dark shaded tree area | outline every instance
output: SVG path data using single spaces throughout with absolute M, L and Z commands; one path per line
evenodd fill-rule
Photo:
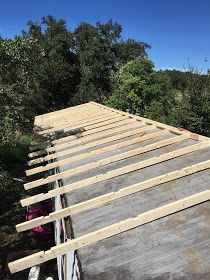
M 83 22 L 72 31 L 68 29 L 64 20 L 57 20 L 51 16 L 43 17 L 41 23 L 28 22 L 28 30 L 13 39 L 6 39 L 0 38 L 0 114 L 1 129 L 0 136 L 3 141 L 14 141 L 14 132 L 23 131 L 30 131 L 33 123 L 34 115 L 45 113 L 49 111 L 65 108 L 67 106 L 83 103 L 91 100 L 99 102 L 105 102 L 111 94 L 112 90 L 112 85 L 111 74 L 116 71 L 125 63 L 138 57 L 147 57 L 146 49 L 151 47 L 148 44 L 130 39 L 124 41 L 122 38 L 122 28 L 118 23 L 114 23 L 110 20 L 104 24 L 98 22 L 94 25 Z

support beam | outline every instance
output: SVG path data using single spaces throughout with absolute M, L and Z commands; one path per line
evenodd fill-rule
M 137 120 L 139 120 L 143 121 L 148 124 L 152 125 L 152 124 L 161 129 L 167 129 L 171 132 L 177 134 L 179 134 L 190 133 L 193 140 L 200 141 L 208 141 L 209 139 L 209 138 L 198 134 L 192 133 L 189 131 L 188 131 L 178 128 L 168 125 L 155 121 L 139 116 L 131 115 L 133 114 L 126 113 L 128 116 L 133 117 Z M 116 109 L 110 108 L 112 107 L 105 106 L 101 104 L 91 101 L 90 103 L 95 105 L 101 108 L 105 108 L 103 109 L 105 110 L 117 113 L 124 113 L 121 111 Z M 125 113 L 124 114 L 125 116 Z
M 67 127 L 63 129 L 63 133 L 68 133 L 69 131 L 78 130 L 82 128 L 86 130 L 92 129 L 95 128 L 100 127 L 107 124 L 117 122 L 120 118 L 122 121 L 123 117 L 122 116 L 112 115 L 110 115 L 106 114 L 106 117 L 95 118 L 91 118 L 91 120 L 87 121 L 87 119 L 84 123 L 84 121 L 77 123 L 74 124 L 69 122 Z M 64 136 L 64 137 L 54 140 L 51 142 L 52 144 L 61 143 L 66 141 L 67 136 Z M 31 149 L 39 149 L 39 142 L 35 141 L 32 141 L 32 145 Z M 52 135 L 54 135 L 57 133 L 56 129 Z M 41 145 L 43 145 L 43 139 L 41 139 Z M 45 140 L 46 146 L 49 145 Z M 60 131 L 61 127 L 59 127 L 58 131 Z M 35 144 L 33 143 L 36 142 Z
M 123 131 L 119 134 L 112 136 L 99 140 L 88 143 L 87 144 L 78 146 L 50 155 L 40 158 L 35 159 L 28 162 L 29 167 L 31 165 L 32 165 L 58 158 L 64 156 L 68 155 L 70 156 L 72 154 L 80 151 L 81 152 L 87 149 L 91 148 L 104 144 L 113 142 L 121 139 L 140 134 L 140 133 L 148 131 L 155 128 L 155 126 L 149 125 L 147 126 L 138 128 L 124 132 Z
M 46 151 L 49 152 L 53 152 L 59 150 L 61 145 L 61 148 L 69 148 L 77 146 L 86 144 L 87 141 L 94 141 L 98 140 L 103 137 L 107 137 L 116 133 L 119 133 L 130 129 L 131 128 L 136 128 L 141 126 L 142 124 L 143 123 L 135 122 L 130 123 L 130 122 L 126 120 L 125 125 L 120 127 L 114 128 L 114 129 L 99 133 L 96 134 L 96 135 L 84 137 L 85 138 L 76 139 L 76 136 L 75 139 L 68 143 L 65 143 L 56 147 L 47 148 Z M 40 152 L 36 152 L 30 153 L 27 155 L 31 158 L 38 156 L 39 156 L 41 151 Z
M 77 116 L 75 120 L 75 114 L 74 117 L 71 121 L 69 118 L 65 121 L 61 122 L 57 124 L 52 123 L 51 122 L 50 127 L 46 128 L 41 131 L 37 132 L 40 135 L 46 135 L 53 134 L 55 131 L 64 127 L 67 127 L 81 123 L 93 121 L 98 119 L 97 118 L 101 119 L 101 117 L 105 118 L 103 119 L 110 118 L 110 116 L 115 117 L 119 117 L 119 114 L 109 113 L 110 112 L 104 113 L 96 112 L 88 115 L 86 115 L 82 118 L 80 118 Z
M 54 221 L 57 219 L 63 218 L 68 216 L 86 211 L 113 201 L 145 190 L 155 187 L 159 186 L 164 183 L 179 179 L 192 174 L 197 173 L 201 169 L 191 168 L 193 166 L 174 171 L 142 182 L 126 187 L 122 188 L 115 192 L 111 192 L 91 199 L 85 201 L 65 208 L 61 210 L 53 212 L 46 216 L 39 217 L 29 221 L 18 224 L 16 227 L 17 232 L 21 232 L 27 230 L 29 230 L 35 227 L 49 223 Z
M 197 151 L 210 146 L 210 140 L 205 142 L 200 142 L 200 143 L 183 148 L 175 150 L 171 152 L 163 154 L 158 157 L 155 157 L 136 163 L 118 169 L 112 170 L 104 174 L 102 174 L 89 178 L 91 182 L 93 178 L 98 182 L 99 182 L 131 172 L 165 161 L 193 152 Z M 54 181 L 70 177 L 105 165 L 124 159 L 140 154 L 145 151 L 147 151 L 147 147 L 143 148 L 140 148 L 121 154 L 108 158 L 87 164 L 73 169 L 61 172 L 57 174 L 53 175 L 24 184 L 24 187 L 26 190 L 54 182 Z M 186 139 L 184 135 L 181 140 Z M 170 143 L 170 141 L 165 141 L 166 143 Z M 172 143 L 172 138 L 171 141 Z M 175 141 L 176 143 L 176 138 Z M 154 147 L 156 146 L 151 146 Z
M 23 199 L 20 201 L 22 206 L 26 206 L 40 202 L 69 192 L 92 184 L 97 183 L 97 181 L 92 180 L 92 182 L 88 179 L 82 181 L 62 187 L 48 191 L 47 193 L 43 193 Z M 144 186 L 148 186 L 148 184 L 159 184 L 180 178 L 194 173 L 197 172 L 210 168 L 210 160 L 206 160 L 208 161 L 201 162 L 197 164 L 192 165 L 188 167 L 168 173 L 165 174 L 143 182 Z
M 68 148 L 75 145 L 84 143 L 88 141 L 93 141 L 99 139 L 103 137 L 107 137 L 114 134 L 114 133 L 119 132 L 123 130 L 124 131 L 126 126 L 129 130 L 130 125 L 135 124 L 134 127 L 138 124 L 140 127 L 141 123 L 137 123 L 136 122 L 132 120 L 127 119 L 125 120 L 121 120 L 118 122 L 109 125 L 104 128 L 98 128 L 91 130 L 86 131 L 81 134 L 83 136 L 79 139 L 75 139 L 75 137 L 69 136 L 67 140 L 71 140 L 69 141 L 71 142 L 67 141 L 67 142 L 62 144 L 62 143 L 53 147 L 47 148 L 47 152 L 56 152 L 65 148 Z
M 136 138 L 131 140 L 129 140 L 116 144 L 110 145 L 110 146 L 99 149 L 93 150 L 93 151 L 74 156 L 70 157 L 66 159 L 55 161 L 44 166 L 40 166 L 35 168 L 30 169 L 26 171 L 26 175 L 29 176 L 55 168 L 78 161 L 84 159 L 90 158 L 108 152 L 126 147 L 143 142 L 144 141 L 160 137 L 169 134 L 169 131 L 165 130 L 161 130 L 156 132 L 144 135 L 144 133 L 143 133 Z
M 210 189 L 205 191 L 201 192 L 162 206 L 138 215 L 138 216 L 130 218 L 114 224 L 105 227 L 95 231 L 66 242 L 62 244 L 53 247 L 47 251 L 42 251 L 32 255 L 23 258 L 9 263 L 8 266 L 11 272 L 14 273 L 39 264 L 45 262 L 72 251 L 80 249 L 84 247 L 113 236 L 124 232 L 130 230 L 134 228 L 153 221 L 183 210 L 201 203 L 210 200 Z
M 115 114 L 111 114 L 105 113 L 107 114 L 102 114 L 99 116 L 91 116 L 91 117 L 84 120 L 80 121 L 75 120 L 71 122 L 68 121 L 64 126 L 61 124 L 57 124 L 59 125 L 52 127 L 55 129 L 55 133 L 57 128 L 59 130 L 62 129 L 65 131 L 68 131 L 72 129 L 76 129 L 82 126 L 83 127 L 90 126 L 98 123 L 107 121 L 115 118 L 119 118 L 119 115 Z
M 80 137 L 83 139 L 86 139 L 86 136 L 97 133 L 98 136 L 100 132 L 101 133 L 104 132 L 104 133 L 108 130 L 113 129 L 111 128 L 116 128 L 125 124 L 133 123 L 132 122 L 132 120 L 124 118 L 122 118 L 121 116 L 114 119 L 115 120 L 110 120 L 104 124 L 102 123 L 95 128 L 90 128 L 86 129 L 85 127 L 85 131 L 81 133 Z M 72 143 L 69 141 L 75 140 L 75 136 L 68 136 L 57 140 L 61 140 L 61 141 L 55 143 L 57 144 L 56 147 L 52 147 L 52 150 L 49 149 L 49 151 L 54 151 L 59 149 L 59 150 L 64 148 L 67 147 L 68 147 L 69 143 Z M 63 142 L 65 143 L 62 143 Z

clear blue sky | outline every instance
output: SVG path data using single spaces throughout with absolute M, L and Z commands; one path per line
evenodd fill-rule
M 85 21 L 93 24 L 97 21 L 105 22 L 111 18 L 121 24 L 123 28 L 123 37 L 126 38 L 130 37 L 151 44 L 152 48 L 149 52 L 149 56 L 154 62 L 157 69 L 168 68 L 173 68 L 182 69 L 187 66 L 187 59 L 189 58 L 191 64 L 205 71 L 206 68 L 205 57 L 208 57 L 208 67 L 210 67 L 210 0 L 109 0 L 78 0 L 74 1 L 68 0 L 0 0 L 0 34 L 4 37 L 12 37 L 23 29 L 27 28 L 26 24 L 29 19 L 33 21 L 40 21 L 41 17 L 51 14 L 57 18 L 65 19 L 69 28 L 72 29 L 81 22 Z

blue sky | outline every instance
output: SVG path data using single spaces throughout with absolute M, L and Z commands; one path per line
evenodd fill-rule
M 40 21 L 41 17 L 51 14 L 57 18 L 62 18 L 66 20 L 68 26 L 71 30 L 81 22 L 85 21 L 93 24 L 97 21 L 105 22 L 111 18 L 121 24 L 123 28 L 123 36 L 125 39 L 130 37 L 151 44 L 152 48 L 149 52 L 149 56 L 154 62 L 157 69 L 170 68 L 182 69 L 188 65 L 187 60 L 189 59 L 191 65 L 200 69 L 206 70 L 205 56 L 208 58 L 208 67 L 210 67 L 210 0 L 126 0 L 76 0 L 78 1 L 65 0 L 0 0 L 0 34 L 4 37 L 13 37 L 15 34 L 19 34 L 22 29 L 27 29 L 26 24 L 29 19 L 33 21 Z

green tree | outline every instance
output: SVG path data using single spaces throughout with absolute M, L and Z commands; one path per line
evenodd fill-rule
M 174 124 L 189 130 L 193 132 L 210 136 L 210 75 L 201 75 L 198 70 L 194 69 L 191 67 L 189 72 L 186 73 L 185 80 L 186 86 L 184 90 L 180 99 L 178 100 L 177 105 L 172 112 L 172 119 Z
M 167 75 L 154 71 L 154 66 L 151 60 L 144 58 L 138 58 L 134 60 L 129 62 L 120 68 L 120 70 L 113 75 L 114 91 L 112 95 L 109 99 L 107 105 L 123 110 L 129 109 L 142 115 L 166 122 L 168 118 L 170 109 L 174 101 L 173 93 L 171 89 L 170 81 Z

